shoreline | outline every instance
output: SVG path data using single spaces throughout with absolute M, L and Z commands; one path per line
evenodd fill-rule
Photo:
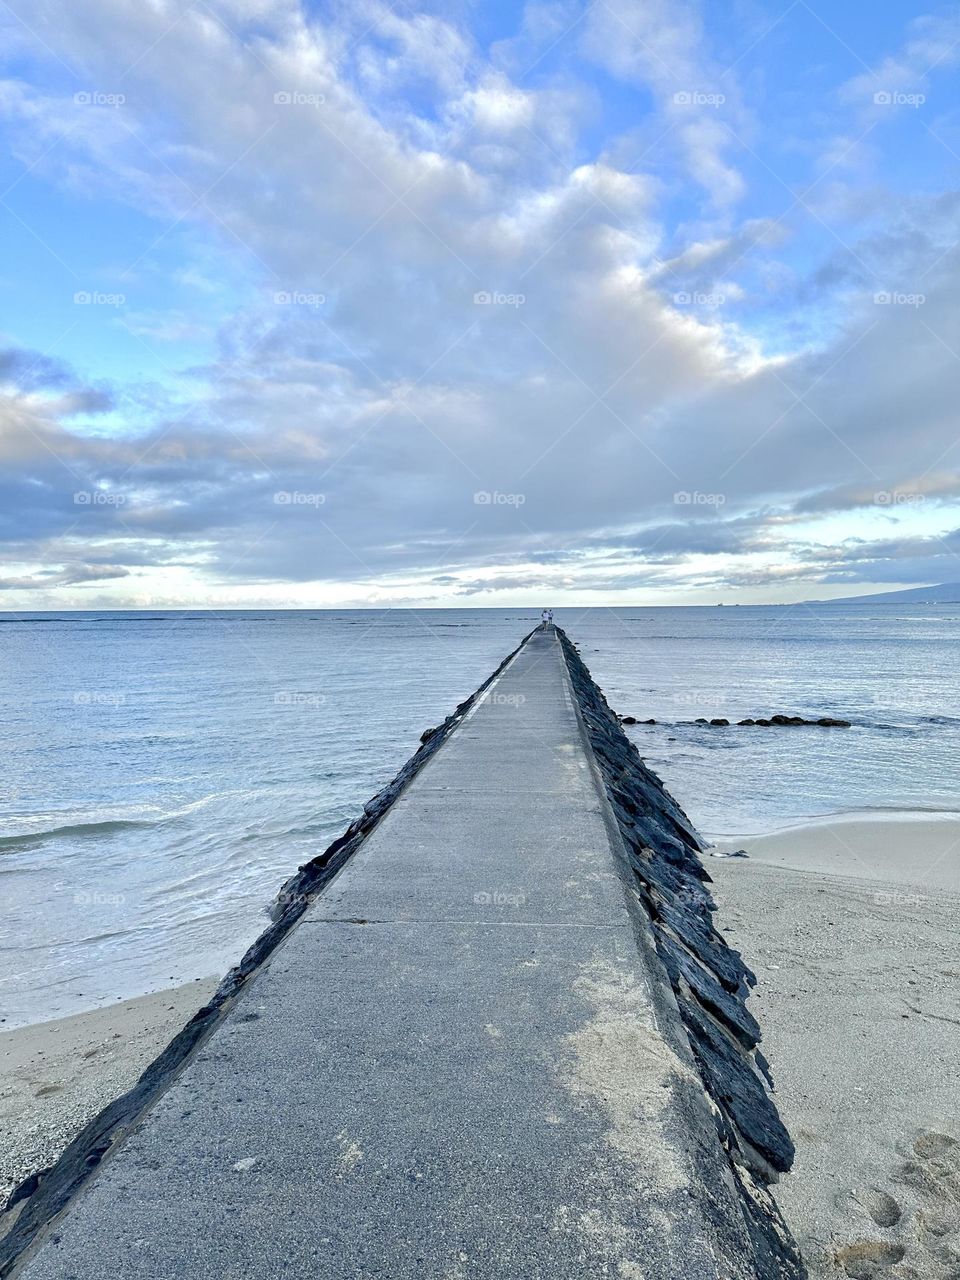
M 12 1190 L 26 1178 L 51 1165 L 82 1128 L 111 1101 L 131 1088 L 142 1073 L 216 989 L 219 979 L 213 976 L 61 1018 L 0 1031 L 0 1212 Z M 10 1224 L 0 1216 L 0 1236 Z
M 861 1279 L 876 1274 L 942 1280 L 960 1257 L 960 1208 L 948 1189 L 960 1175 L 960 1009 L 954 923 L 960 910 L 960 816 L 898 810 L 833 816 L 758 836 L 718 841 L 712 853 L 747 850 L 748 859 L 704 855 L 718 904 L 717 926 L 758 975 L 749 1006 L 764 1031 L 761 1048 L 771 1063 L 779 1108 L 797 1147 L 796 1167 L 772 1188 L 781 1211 L 803 1250 L 811 1280 Z M 92 1117 L 131 1086 L 219 985 L 211 977 L 53 1020 L 0 1032 L 0 1203 L 26 1177 L 49 1165 Z M 0 1222 L 0 1236 L 16 1217 L 16 1211 Z
M 708 851 L 709 869 L 743 849 L 751 861 L 791 871 L 912 887 L 919 892 L 960 894 L 960 812 L 903 809 L 861 811 L 806 820 L 757 835 L 716 837 Z
M 720 928 L 758 975 L 749 1005 L 764 1031 L 760 1048 L 771 1062 L 779 1110 L 797 1146 L 795 1167 L 772 1189 L 782 1212 L 799 1243 L 812 1280 L 870 1279 L 949 1280 L 960 1272 L 960 1203 L 954 1191 L 960 1177 L 960 976 L 955 923 L 960 907 L 960 822 L 904 813 L 866 817 L 853 815 L 717 845 L 720 855 L 744 848 L 748 858 L 713 857 L 706 865 L 713 880 Z

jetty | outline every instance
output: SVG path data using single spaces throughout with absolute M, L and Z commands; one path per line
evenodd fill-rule
M 21 1189 L 18 1221 L 0 1246 L 0 1274 L 31 1280 L 106 1277 L 128 1280 L 273 1280 L 277 1278 L 464 1280 L 797 1280 L 803 1265 L 768 1188 L 794 1154 L 771 1097 L 771 1080 L 746 998 L 754 977 L 716 929 L 700 839 L 657 777 L 645 767 L 568 637 L 550 624 L 533 631 L 479 690 L 425 737 L 419 750 L 337 841 L 293 877 L 279 894 L 271 925 L 139 1084 L 89 1125 L 53 1168 Z

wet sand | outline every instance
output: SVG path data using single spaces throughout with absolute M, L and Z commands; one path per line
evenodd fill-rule
M 746 848 L 750 859 L 709 859 L 720 910 L 717 922 L 757 972 L 759 983 L 750 1003 L 764 1030 L 763 1047 L 775 1071 L 779 1107 L 798 1147 L 795 1168 L 775 1189 L 782 1209 L 804 1251 L 812 1279 L 959 1280 L 960 1271 L 960 820 L 955 815 L 873 815 L 814 824 L 772 835 L 724 842 L 717 851 Z M 89 1012 L 0 1034 L 0 1196 L 30 1173 L 49 1164 L 92 1116 L 131 1084 L 216 987 L 212 978 Z
M 763 1049 L 772 1063 L 781 1113 L 798 1147 L 795 1168 L 776 1188 L 777 1199 L 802 1248 L 813 1280 L 825 1277 L 958 1280 L 960 1270 L 960 821 L 928 816 L 846 819 L 724 845 L 745 848 L 750 859 L 710 860 L 722 929 L 755 969 L 759 982 L 750 1004 L 764 1031 Z
M 32 1173 L 49 1166 L 90 1119 L 116 1097 L 125 1092 L 216 989 L 218 979 L 213 977 L 72 1016 L 0 1033 L 0 1209 L 4 1205 L 11 1189 Z

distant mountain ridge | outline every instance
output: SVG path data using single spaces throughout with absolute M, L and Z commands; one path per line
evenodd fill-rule
M 942 584 L 849 597 L 821 601 L 817 603 L 835 604 L 916 603 L 960 603 L 960 582 Z

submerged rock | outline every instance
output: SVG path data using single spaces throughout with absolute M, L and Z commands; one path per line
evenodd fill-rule
M 747 717 L 736 722 L 737 727 L 786 727 L 803 726 L 826 727 L 852 727 L 851 721 L 833 717 L 807 718 L 801 716 L 778 713 L 769 717 L 757 718 Z M 719 727 L 728 727 L 732 721 L 722 717 L 707 718 L 699 717 L 692 721 L 679 721 L 675 723 L 686 725 L 707 725 Z M 621 723 L 637 723 L 633 718 L 623 718 Z M 649 720 L 642 723 L 655 724 L 655 720 Z

